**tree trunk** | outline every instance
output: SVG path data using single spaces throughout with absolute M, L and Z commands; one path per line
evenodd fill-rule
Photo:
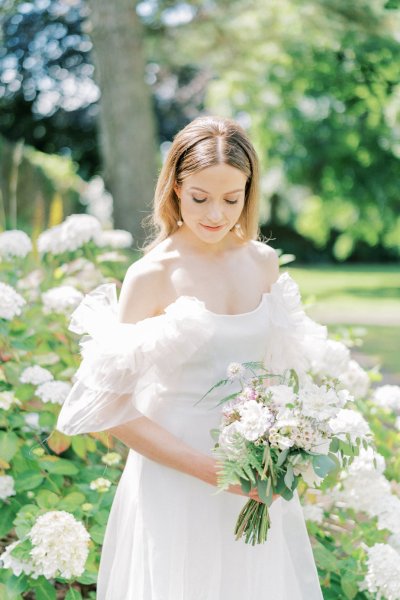
M 155 124 L 150 90 L 145 81 L 145 58 L 143 54 L 143 30 L 132 0 L 89 0 L 90 13 L 89 20 L 89 33 L 93 43 L 96 78 L 101 91 L 99 123 L 100 131 L 100 143 L 103 161 L 103 173 L 105 182 L 114 199 L 114 227 L 129 230 L 133 235 L 135 248 L 144 241 L 144 232 L 140 222 L 151 209 L 157 173 L 157 150 Z

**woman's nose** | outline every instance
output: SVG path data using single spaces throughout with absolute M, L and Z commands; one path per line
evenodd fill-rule
M 218 222 L 221 220 L 222 214 L 221 208 L 217 205 L 215 204 L 211 206 L 209 211 L 208 214 L 210 221 L 214 222 Z

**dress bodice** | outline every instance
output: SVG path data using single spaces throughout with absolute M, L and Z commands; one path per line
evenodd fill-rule
M 56 428 L 70 435 L 90 431 L 100 431 L 143 415 L 163 423 L 176 418 L 180 410 L 191 411 L 198 418 L 211 410 L 217 399 L 237 390 L 233 387 L 213 390 L 204 400 L 197 402 L 218 381 L 226 378 L 226 370 L 230 362 L 262 361 L 270 371 L 278 373 L 293 367 L 299 372 L 305 372 L 310 364 L 309 348 L 315 348 L 326 340 L 327 328 L 314 322 L 304 312 L 298 287 L 288 273 L 282 273 L 269 292 L 264 293 L 256 308 L 248 312 L 235 314 L 219 314 L 209 310 L 204 302 L 193 296 L 182 295 L 166 307 L 163 314 L 131 324 L 118 322 L 118 306 L 115 284 L 103 284 L 87 295 L 71 315 L 70 330 L 80 334 L 85 333 L 80 342 L 82 361 L 74 377 L 75 383 L 60 412 Z

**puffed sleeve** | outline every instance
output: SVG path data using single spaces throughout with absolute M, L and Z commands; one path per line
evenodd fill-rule
M 299 375 L 303 374 L 311 368 L 313 354 L 323 350 L 327 339 L 327 328 L 311 319 L 305 312 L 302 302 L 298 285 L 286 271 L 278 277 L 276 282 L 272 285 L 270 294 L 267 296 L 269 304 L 268 319 L 268 344 L 264 362 L 266 367 L 274 373 L 281 374 L 288 369 L 295 369 Z
M 163 380 L 170 375 L 201 346 L 207 336 L 207 329 L 201 324 L 201 314 L 196 313 L 195 303 L 185 303 L 183 298 L 169 306 L 162 315 L 147 318 L 134 324 L 118 322 L 118 304 L 115 284 L 104 284 L 87 294 L 71 315 L 69 328 L 72 332 L 82 335 L 79 343 L 82 360 L 73 378 L 73 386 L 59 413 L 56 429 L 68 435 L 73 435 L 96 431 L 102 431 L 147 414 L 149 408 L 156 395 Z

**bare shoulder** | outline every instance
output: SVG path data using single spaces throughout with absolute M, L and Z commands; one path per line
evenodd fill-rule
M 276 250 L 264 242 L 257 240 L 251 240 L 251 244 L 255 255 L 259 261 L 260 266 L 267 279 L 267 285 L 270 286 L 279 278 L 279 258 Z
M 168 280 L 166 272 L 166 265 L 162 254 L 158 255 L 155 254 L 151 256 L 146 255 L 133 263 L 128 269 L 125 276 L 119 296 L 118 309 L 120 322 L 125 322 L 134 323 L 149 317 L 156 316 L 159 312 L 159 303 L 163 301 Z

